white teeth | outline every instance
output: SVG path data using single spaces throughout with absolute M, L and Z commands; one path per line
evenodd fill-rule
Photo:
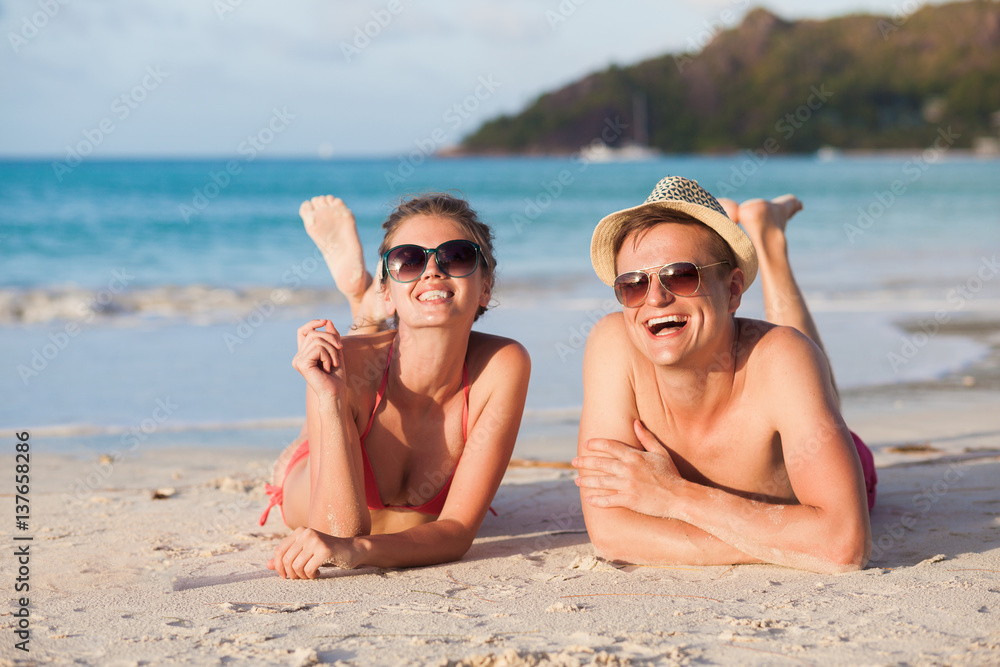
M 659 324 L 674 322 L 686 322 L 688 318 L 686 316 L 672 315 L 663 317 L 650 319 L 646 322 L 647 326 L 653 326 Z
M 452 295 L 448 292 L 441 290 L 433 290 L 423 293 L 416 298 L 421 301 L 425 301 L 437 299 L 445 299 Z
M 662 317 L 649 319 L 646 323 L 647 328 L 656 336 L 667 335 L 685 326 L 689 318 L 683 315 L 670 315 Z M 677 327 L 667 326 L 670 324 L 680 324 L 682 327 Z

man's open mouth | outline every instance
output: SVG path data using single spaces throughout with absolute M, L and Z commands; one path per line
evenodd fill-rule
M 667 335 L 675 332 L 685 327 L 689 319 L 687 315 L 669 315 L 663 317 L 655 318 L 648 320 L 646 324 L 647 329 L 654 335 Z

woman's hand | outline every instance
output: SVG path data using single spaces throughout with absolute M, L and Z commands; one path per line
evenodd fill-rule
M 310 528 L 299 527 L 288 536 L 276 547 L 273 558 L 266 563 L 267 568 L 274 570 L 283 578 L 294 579 L 313 579 L 318 577 L 320 567 L 324 565 L 332 565 L 343 568 L 349 569 L 355 566 L 349 538 L 340 538 L 323 533 Z
M 308 384 L 321 398 L 344 394 L 346 383 L 342 353 L 343 346 L 340 335 L 330 320 L 324 319 L 314 319 L 298 329 L 297 334 L 298 351 L 292 362 L 293 367 L 300 372 Z
M 576 457 L 572 463 L 577 469 L 589 471 L 589 475 L 577 477 L 577 485 L 592 492 L 584 496 L 589 504 L 599 507 L 621 507 L 646 515 L 664 518 L 673 518 L 671 511 L 673 495 L 678 485 L 684 483 L 668 451 L 638 419 L 634 421 L 634 430 L 643 449 L 639 450 L 619 441 L 603 439 L 590 439 L 585 447 L 596 455 Z

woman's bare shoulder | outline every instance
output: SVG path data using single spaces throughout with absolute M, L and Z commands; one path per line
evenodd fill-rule
M 396 334 L 395 330 L 370 334 L 350 335 L 342 338 L 345 369 L 349 386 L 356 391 L 364 387 L 377 387 L 388 361 L 388 355 Z
M 395 339 L 397 332 L 396 330 L 388 330 L 375 333 L 347 335 L 342 337 L 345 351 L 350 350 L 362 354 L 370 350 L 378 351 L 391 345 Z
M 510 338 L 474 331 L 470 333 L 467 357 L 471 371 L 497 370 L 506 373 L 513 371 L 530 370 L 530 357 L 525 347 L 517 341 Z

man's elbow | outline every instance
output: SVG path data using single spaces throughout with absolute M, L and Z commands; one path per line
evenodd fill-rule
M 603 524 L 599 522 L 587 522 L 588 535 L 597 556 L 605 560 L 617 562 L 630 563 L 635 562 L 635 556 L 630 549 L 630 540 L 624 539 L 619 529 L 615 530 L 613 524 Z
M 608 540 L 597 540 L 591 537 L 591 541 L 597 556 L 607 561 L 620 562 L 630 562 L 620 541 Z

